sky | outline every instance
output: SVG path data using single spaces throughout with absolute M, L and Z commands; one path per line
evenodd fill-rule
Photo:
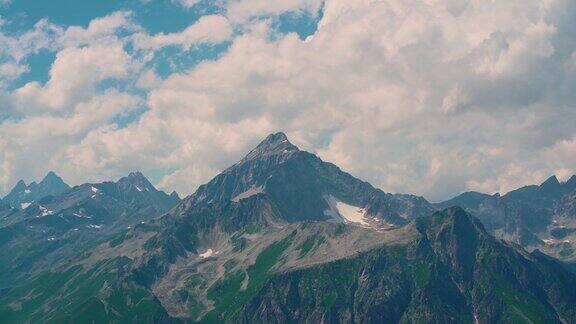
M 284 131 L 293 143 L 388 192 L 413 193 L 437 202 L 468 190 L 496 193 L 539 182 L 554 174 L 563 181 L 576 172 L 576 2 L 572 0 L 133 0 L 72 1 L 0 0 L 0 194 L 4 194 L 20 179 L 32 182 L 53 169 L 71 185 L 115 179 L 135 170 L 140 170 L 162 189 L 186 195 L 243 156 L 269 133 Z

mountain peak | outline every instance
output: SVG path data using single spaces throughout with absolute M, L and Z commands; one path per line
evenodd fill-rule
M 11 192 L 19 192 L 25 190 L 27 186 L 24 180 L 19 180 L 15 186 L 13 188 Z
M 553 175 L 551 176 L 541 184 L 541 187 L 548 186 L 556 186 L 561 184 L 555 175 Z
M 441 230 L 447 226 L 451 227 L 459 231 L 465 231 L 460 234 L 462 235 L 471 235 L 475 236 L 481 234 L 485 234 L 486 230 L 477 219 L 468 213 L 462 208 L 457 206 L 453 206 L 440 211 L 435 212 L 431 217 L 424 217 L 416 219 L 416 223 L 421 229 L 423 225 L 430 229 L 437 231 Z
M 283 142 L 288 141 L 287 135 L 285 133 L 281 132 L 277 132 L 275 133 L 269 134 L 263 142 L 264 144 L 264 142 L 275 143 L 273 142 L 279 143 Z
M 135 172 L 130 172 L 128 176 L 129 179 L 145 179 L 145 177 L 142 173 L 138 171 L 133 171 Z
M 540 189 L 544 192 L 550 193 L 551 194 L 556 193 L 560 190 L 562 186 L 559 181 L 555 175 L 554 175 L 550 177 L 540 185 Z
M 40 183 L 40 184 L 57 183 L 64 183 L 64 181 L 53 171 L 49 171 Z
M 149 189 L 154 186 L 150 183 L 150 182 L 141 172 L 137 171 L 132 171 L 134 172 L 131 172 L 126 176 L 122 178 L 117 182 L 120 183 L 129 183 L 136 186 L 141 186 L 142 188 L 140 189 L 149 188 Z
M 49 171 L 43 179 L 38 185 L 38 198 L 44 195 L 51 195 L 58 194 L 70 189 L 69 185 L 64 182 L 62 178 L 52 171 Z M 33 187 L 31 183 L 29 187 Z
M 49 178 L 59 178 L 59 176 L 53 171 L 49 171 L 46 175 L 44 179 Z
M 291 153 L 298 151 L 299 149 L 294 145 L 290 142 L 285 134 L 281 132 L 277 132 L 269 135 L 255 148 L 251 151 L 248 154 L 243 160 L 243 161 L 252 159 L 259 156 L 267 156 Z
M 4 199 L 7 203 L 16 208 L 21 208 L 23 203 L 29 203 L 40 199 L 47 196 L 56 195 L 60 194 L 71 188 L 61 179 L 61 178 L 51 171 L 43 179 L 40 183 L 32 182 L 28 185 L 21 179 Z

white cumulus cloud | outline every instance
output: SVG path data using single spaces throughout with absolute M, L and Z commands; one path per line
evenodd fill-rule
M 111 62 L 140 60 L 119 45 L 116 52 L 93 54 L 94 61 L 77 76 L 71 72 L 74 62 L 82 62 L 82 50 L 95 49 L 110 38 L 99 36 L 84 47 L 65 48 L 74 58 L 56 74 L 60 55 L 56 59 L 50 81 L 44 85 L 34 83 L 20 90 L 30 102 L 27 106 L 65 107 L 79 115 L 80 104 L 102 94 L 95 85 L 106 78 L 126 79 L 145 91 L 147 111 L 134 123 L 120 128 L 109 117 L 98 118 L 94 128 L 76 120 L 84 132 L 68 142 L 53 141 L 55 149 L 44 157 L 68 179 L 83 181 L 89 169 L 93 178 L 111 177 L 133 169 L 176 170 L 159 181 L 164 188 L 187 193 L 238 159 L 269 132 L 283 130 L 297 144 L 388 191 L 418 193 L 436 201 L 465 190 L 504 191 L 542 180 L 554 173 L 565 177 L 574 170 L 573 150 L 576 133 L 576 23 L 576 2 L 565 0 L 456 1 L 452 0 L 324 0 L 323 16 L 314 35 L 302 42 L 296 34 L 278 34 L 267 19 L 251 18 L 300 11 L 316 12 L 322 1 L 270 1 L 242 0 L 225 2 L 225 16 L 207 16 L 178 33 L 151 34 L 134 27 L 119 43 L 133 42 L 142 51 L 153 51 L 166 46 L 177 46 L 186 50 L 201 42 L 230 41 L 230 47 L 218 57 L 162 78 L 146 67 L 134 73 Z M 0 178 L 5 184 L 23 172 L 17 165 L 17 151 L 0 150 L 0 168 L 15 176 Z M 130 24 L 130 17 L 119 14 L 111 20 L 122 26 Z M 0 123 L 5 139 L 17 130 Z M 0 148 L 9 147 L 11 143 L 0 139 Z M 116 115 L 128 107 L 104 115 Z
M 205 43 L 220 43 L 228 39 L 232 33 L 232 29 L 227 19 L 220 15 L 209 15 L 202 17 L 196 22 L 180 32 L 167 34 L 161 33 L 156 35 L 138 34 L 134 36 L 134 43 L 137 48 L 142 49 L 157 49 L 168 46 L 180 46 L 188 50 L 194 45 Z

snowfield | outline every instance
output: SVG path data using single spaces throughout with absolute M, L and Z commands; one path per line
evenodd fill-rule
M 339 214 L 349 222 L 359 223 L 366 226 L 369 226 L 364 217 L 365 213 L 364 209 L 341 202 L 337 200 L 336 205 Z
M 198 255 L 202 258 L 207 258 L 213 255 L 214 254 L 212 249 L 208 249 L 207 251 L 201 254 Z
M 330 207 L 330 209 L 325 211 L 326 215 L 330 216 L 337 221 L 348 223 L 353 223 L 361 225 L 367 227 L 372 227 L 367 221 L 365 217 L 365 210 L 360 207 L 347 204 L 339 200 L 332 196 L 330 196 L 325 199 Z

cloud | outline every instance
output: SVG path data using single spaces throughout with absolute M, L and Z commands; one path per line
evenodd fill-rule
M 59 159 L 65 152 L 66 148 L 79 142 L 88 135 L 103 127 L 112 127 L 116 118 L 137 108 L 141 103 L 139 98 L 132 95 L 114 90 L 109 90 L 84 101 L 76 104 L 71 112 L 62 116 L 47 114 L 32 116 L 19 120 L 8 120 L 0 124 L 0 167 L 3 171 L 2 191 L 9 190 L 10 186 L 20 178 L 24 177 L 28 180 L 41 178 L 48 170 L 66 171 L 68 162 Z M 92 176 L 91 170 L 83 169 L 83 175 L 79 173 L 74 177 L 68 172 L 63 172 L 68 179 L 88 178 Z
M 29 67 L 26 65 L 19 64 L 12 62 L 8 62 L 10 63 L 6 63 L 0 64 L 0 79 L 6 78 L 7 79 L 14 79 L 25 73 L 29 71 Z
M 547 149 L 546 154 L 548 158 L 547 160 L 551 162 L 556 174 L 560 179 L 566 180 L 572 175 L 576 174 L 576 133 L 573 138 L 558 141 L 551 147 Z
M 117 32 L 122 31 L 133 32 L 140 31 L 141 27 L 132 20 L 133 13 L 129 11 L 117 11 L 105 16 L 93 19 L 86 28 L 79 26 L 69 26 L 61 35 L 58 41 L 61 45 L 65 47 L 80 46 L 93 43 L 92 42 L 109 39 L 117 39 Z
M 0 30 L 0 58 L 6 57 L 18 63 L 29 55 L 37 53 L 43 49 L 57 50 L 58 45 L 54 40 L 63 33 L 63 29 L 59 26 L 52 24 L 46 19 L 42 19 L 34 25 L 32 29 L 15 36 L 8 35 Z M 0 28 L 3 27 L 0 23 Z
M 232 21 L 241 23 L 253 17 L 277 15 L 287 12 L 305 12 L 316 13 L 321 8 L 323 1 L 321 0 L 229 0 L 226 5 L 226 9 L 227 15 Z
M 149 91 L 145 99 L 148 110 L 135 122 L 122 128 L 106 117 L 69 142 L 54 144 L 54 151 L 44 157 L 70 180 L 83 181 L 89 169 L 92 179 L 111 177 L 132 170 L 176 170 L 159 181 L 164 188 L 187 193 L 238 159 L 270 131 L 285 130 L 295 143 L 388 191 L 422 194 L 435 201 L 466 190 L 504 191 L 539 181 L 554 173 L 564 175 L 574 171 L 572 149 L 575 136 L 576 36 L 576 3 L 566 0 L 511 0 L 503 2 L 436 0 L 391 1 L 349 0 L 326 0 L 318 30 L 303 43 L 295 34 L 276 34 L 269 20 L 251 18 L 307 10 L 315 13 L 322 3 L 314 1 L 227 1 L 225 16 L 206 16 L 180 33 L 149 35 L 144 31 L 132 29 L 119 43 L 133 42 L 143 53 L 171 45 L 187 50 L 199 42 L 230 41 L 230 46 L 216 58 L 160 79 L 149 66 L 131 73 L 129 69 L 109 70 L 117 64 L 94 64 L 95 81 L 81 80 L 63 88 L 81 86 L 80 90 L 66 92 L 50 105 L 74 111 L 79 104 L 100 93 L 95 85 L 106 78 L 117 78 Z M 32 97 L 43 99 L 29 106 L 50 102 L 50 94 L 59 93 L 51 85 L 52 78 L 46 85 L 38 85 Z M 126 53 L 115 56 L 128 62 L 144 60 L 140 53 Z M 81 58 L 80 49 L 97 47 L 109 37 L 72 50 Z M 6 150 L 0 161 L 17 161 L 15 150 Z M 0 168 L 12 170 L 16 165 L 3 163 Z
M 553 14 L 563 7 L 571 6 L 568 2 L 556 2 L 547 7 L 538 1 L 514 1 L 499 5 L 476 2 L 457 8 L 445 1 L 431 3 L 416 1 L 406 3 L 361 1 L 327 1 L 321 26 L 312 39 L 303 43 L 291 35 L 272 41 L 266 33 L 256 32 L 237 37 L 226 55 L 215 62 L 208 62 L 187 73 L 168 78 L 161 87 L 151 93 L 149 103 L 152 110 L 189 115 L 209 125 L 235 125 L 254 118 L 263 118 L 271 128 L 285 129 L 305 147 L 390 191 L 413 192 L 437 199 L 468 189 L 509 190 L 516 186 L 537 181 L 534 176 L 520 177 L 517 169 L 544 176 L 554 171 L 541 159 L 546 149 L 576 131 L 566 120 L 575 120 L 573 108 L 567 107 L 571 94 L 553 89 L 570 75 L 562 67 L 570 57 L 558 55 L 559 38 L 566 31 Z M 190 164 L 217 165 L 218 161 L 190 158 Z M 330 134 L 330 143 L 324 147 L 324 134 Z M 491 186 L 475 185 L 489 181 Z M 254 30 L 267 27 L 260 24 Z M 509 176 L 499 179 L 500 173 Z
M 189 9 L 190 8 L 194 6 L 200 2 L 200 0 L 172 0 L 178 3 L 184 7 Z
M 157 50 L 163 47 L 170 46 L 180 46 L 187 50 L 196 45 L 204 43 L 220 43 L 226 41 L 232 35 L 232 29 L 226 18 L 220 15 L 210 15 L 202 17 L 196 22 L 180 32 L 166 34 L 162 33 L 152 36 L 145 34 L 137 34 L 134 38 L 134 44 L 137 49 L 152 49 Z
M 5 172 L 0 187 L 4 192 L 20 177 L 40 176 L 51 168 L 61 170 L 62 166 L 49 164 L 69 145 L 76 144 L 89 133 L 103 126 L 110 127 L 116 124 L 116 120 L 142 106 L 142 102 L 139 97 L 120 90 L 116 82 L 122 80 L 126 82 L 131 73 L 138 70 L 140 63 L 125 50 L 126 41 L 117 35 L 120 30 L 137 31 L 138 27 L 129 20 L 130 12 L 118 12 L 94 20 L 85 28 L 74 26 L 67 28 L 55 25 L 42 18 L 31 30 L 10 36 L 0 33 L 0 42 L 6 46 L 0 46 L 0 82 L 4 82 L 0 90 L 3 105 L 0 109 L 0 150 L 1 169 Z M 33 81 L 8 91 L 9 82 L 30 70 L 30 65 L 24 64 L 28 57 L 41 51 L 55 52 L 55 59 L 50 68 L 48 81 L 44 83 Z
M 66 28 L 51 22 L 45 18 L 38 21 L 30 30 L 19 33 L 13 33 L 9 35 L 1 30 L 3 24 L 0 22 L 0 56 L 8 57 L 17 62 L 24 60 L 28 56 L 37 53 L 42 50 L 55 51 L 70 47 L 76 47 L 83 46 L 97 42 L 108 42 L 112 40 L 118 40 L 118 33 L 122 31 L 133 33 L 141 30 L 141 27 L 132 20 L 133 13 L 129 11 L 117 11 L 105 16 L 93 19 L 86 28 L 79 26 L 71 26 Z
M 127 76 L 131 65 L 131 57 L 123 50 L 123 44 L 117 41 L 112 41 L 84 47 L 71 47 L 65 48 L 58 53 L 50 71 L 50 78 L 46 84 L 42 85 L 37 82 L 30 82 L 15 91 L 13 97 L 13 105 L 28 113 L 46 110 L 64 110 L 73 107 L 75 103 L 88 99 L 95 94 L 97 86 L 103 81 L 114 78 L 119 79 Z

